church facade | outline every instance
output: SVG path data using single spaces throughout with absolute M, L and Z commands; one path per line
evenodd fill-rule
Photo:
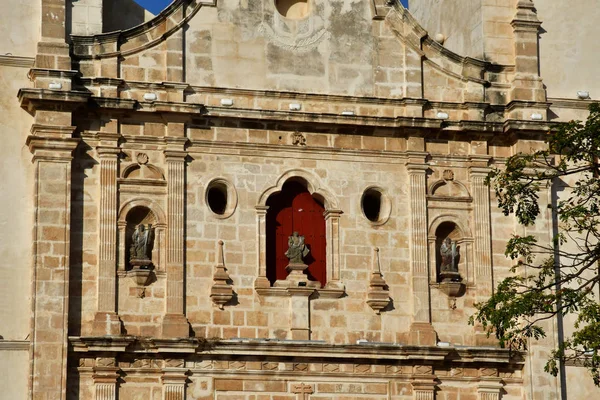
M 520 353 L 501 348 L 478 327 L 467 324 L 477 302 L 485 300 L 513 266 L 503 251 L 509 237 L 525 230 L 499 210 L 485 177 L 514 153 L 543 148 L 545 136 L 555 122 L 586 118 L 588 104 L 599 97 L 600 87 L 592 72 L 598 61 L 598 45 L 594 40 L 598 10 L 584 2 L 558 5 L 548 0 L 464 1 L 414 0 L 408 9 L 392 0 L 176 0 L 155 17 L 127 1 L 93 0 L 16 0 L 0 18 L 0 99 L 3 166 L 0 250 L 4 263 L 0 268 L 0 399 L 313 400 L 491 400 L 584 398 L 599 393 L 580 365 L 564 365 L 556 379 L 542 370 L 548 355 L 570 328 L 548 320 L 548 336 Z M 550 207 L 562 188 L 552 187 L 540 202 L 546 214 L 528 231 L 548 241 L 554 228 Z

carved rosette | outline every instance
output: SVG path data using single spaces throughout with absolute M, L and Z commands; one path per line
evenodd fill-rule
M 374 249 L 373 266 L 373 270 L 367 295 L 367 303 L 378 315 L 390 303 L 389 290 L 387 285 L 381 273 L 379 259 L 379 248 L 375 247 Z
M 223 310 L 225 304 L 229 302 L 233 297 L 233 288 L 229 285 L 230 277 L 226 270 L 224 263 L 223 247 L 224 243 L 221 239 L 218 243 L 219 247 L 218 252 L 218 263 L 214 275 L 214 283 L 212 287 L 210 296 L 213 302 L 218 305 L 219 309 Z

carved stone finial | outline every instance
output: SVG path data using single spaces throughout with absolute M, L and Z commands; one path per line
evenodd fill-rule
M 226 270 L 224 263 L 224 249 L 223 251 L 224 242 L 220 239 L 218 242 L 219 247 L 218 250 L 218 263 L 213 277 L 214 283 L 212 287 L 210 296 L 213 302 L 218 305 L 219 309 L 223 310 L 225 304 L 229 302 L 233 297 L 233 290 L 229 283 L 230 277 Z
M 374 247 L 373 266 L 373 270 L 367 295 L 367 303 L 378 315 L 390 303 L 389 290 L 381 272 L 379 254 L 379 247 Z

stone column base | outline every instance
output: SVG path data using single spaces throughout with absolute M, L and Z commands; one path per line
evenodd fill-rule
M 117 313 L 111 312 L 97 312 L 94 319 L 93 326 L 93 336 L 116 336 L 121 335 L 122 331 L 122 323 Z
M 166 314 L 162 322 L 161 335 L 162 338 L 185 338 L 189 337 L 189 333 L 190 327 L 189 323 L 186 317 L 182 314 Z

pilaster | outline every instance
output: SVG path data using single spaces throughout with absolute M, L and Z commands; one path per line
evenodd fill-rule
M 255 288 L 270 288 L 270 283 L 266 276 L 267 276 L 266 265 L 267 261 L 266 256 L 266 217 L 269 206 L 256 206 L 257 226 L 258 250 L 257 254 L 258 270 L 258 276 L 255 281 Z
M 185 400 L 185 393 L 187 378 L 187 372 L 184 368 L 172 367 L 167 367 L 163 369 L 162 381 L 163 385 L 163 400 Z
M 117 385 L 119 376 L 119 370 L 114 359 L 98 359 L 96 362 L 98 365 L 99 361 L 104 365 L 94 367 L 93 375 L 92 376 L 95 388 L 95 400 L 116 400 L 118 397 L 118 389 Z
M 166 82 L 184 82 L 184 52 L 183 47 L 184 45 L 183 30 L 179 29 L 167 38 L 165 42 L 166 52 Z M 184 7 L 180 7 L 171 18 L 174 20 L 182 20 L 184 17 Z
M 410 251 L 413 295 L 413 321 L 409 338 L 410 343 L 416 345 L 436 345 L 436 336 L 430 321 L 430 302 L 428 269 L 427 224 L 426 175 L 428 167 L 424 162 L 424 154 L 416 155 L 410 158 L 406 165 L 408 171 L 410 188 L 410 212 L 411 216 Z
M 184 216 L 185 208 L 185 160 L 187 153 L 183 150 L 187 141 L 186 137 L 167 137 L 167 149 L 164 153 L 167 170 L 167 177 L 168 181 L 167 192 L 168 199 L 167 206 L 167 252 L 166 256 L 167 282 L 166 313 L 162 326 L 162 338 L 189 337 L 189 324 L 184 314 L 184 245 L 185 235 L 184 228 L 185 220 Z M 179 126 L 173 127 L 169 124 L 170 131 L 181 127 Z
M 45 0 L 41 2 L 41 39 L 38 46 L 35 64 L 36 68 L 59 70 L 71 70 L 71 61 L 69 51 L 69 47 L 65 40 L 66 38 L 66 12 L 67 0 Z
M 511 100 L 517 104 L 510 107 L 509 118 L 523 120 L 531 119 L 531 113 L 541 113 L 545 120 L 547 116 L 546 95 L 539 73 L 538 35 L 541 24 L 537 17 L 534 5 L 531 0 L 518 0 L 516 14 L 511 23 L 514 31 L 515 55 L 515 76 L 512 83 Z M 519 106 L 518 102 L 541 103 L 536 105 Z
M 93 329 L 94 335 L 100 336 L 109 335 L 119 335 L 121 331 L 121 322 L 116 312 L 116 274 L 117 262 L 116 258 L 117 250 L 117 191 L 118 157 L 120 153 L 118 146 L 119 135 L 110 133 L 99 133 L 100 145 L 96 150 L 100 159 L 100 195 L 99 228 L 100 234 L 97 297 L 97 311 L 95 317 Z
M 488 164 L 490 157 L 486 155 L 471 156 L 470 169 L 469 167 L 473 201 L 473 215 L 475 259 L 475 277 L 477 302 L 483 302 L 492 295 L 493 287 L 491 232 L 490 188 L 485 183 L 486 178 L 490 171 Z M 476 325 L 476 342 L 481 345 L 486 345 L 495 344 L 482 330 L 480 326 Z
M 484 156 L 477 159 L 472 158 L 470 173 L 472 187 L 475 239 L 475 280 L 479 290 L 485 287 L 487 293 L 481 293 L 487 296 L 491 295 L 492 279 L 492 265 L 491 260 L 492 256 L 491 245 L 491 224 L 490 201 L 490 189 L 485 182 L 486 178 L 490 171 L 487 165 L 490 156 Z
M 75 128 L 68 126 L 55 126 L 33 125 L 27 144 L 33 155 L 35 187 L 34 191 L 35 221 L 33 236 L 33 267 L 32 286 L 30 399 L 64 399 L 66 395 L 67 365 L 67 344 L 70 240 L 71 188 L 71 167 L 72 153 L 78 145 L 78 140 L 71 137 Z

